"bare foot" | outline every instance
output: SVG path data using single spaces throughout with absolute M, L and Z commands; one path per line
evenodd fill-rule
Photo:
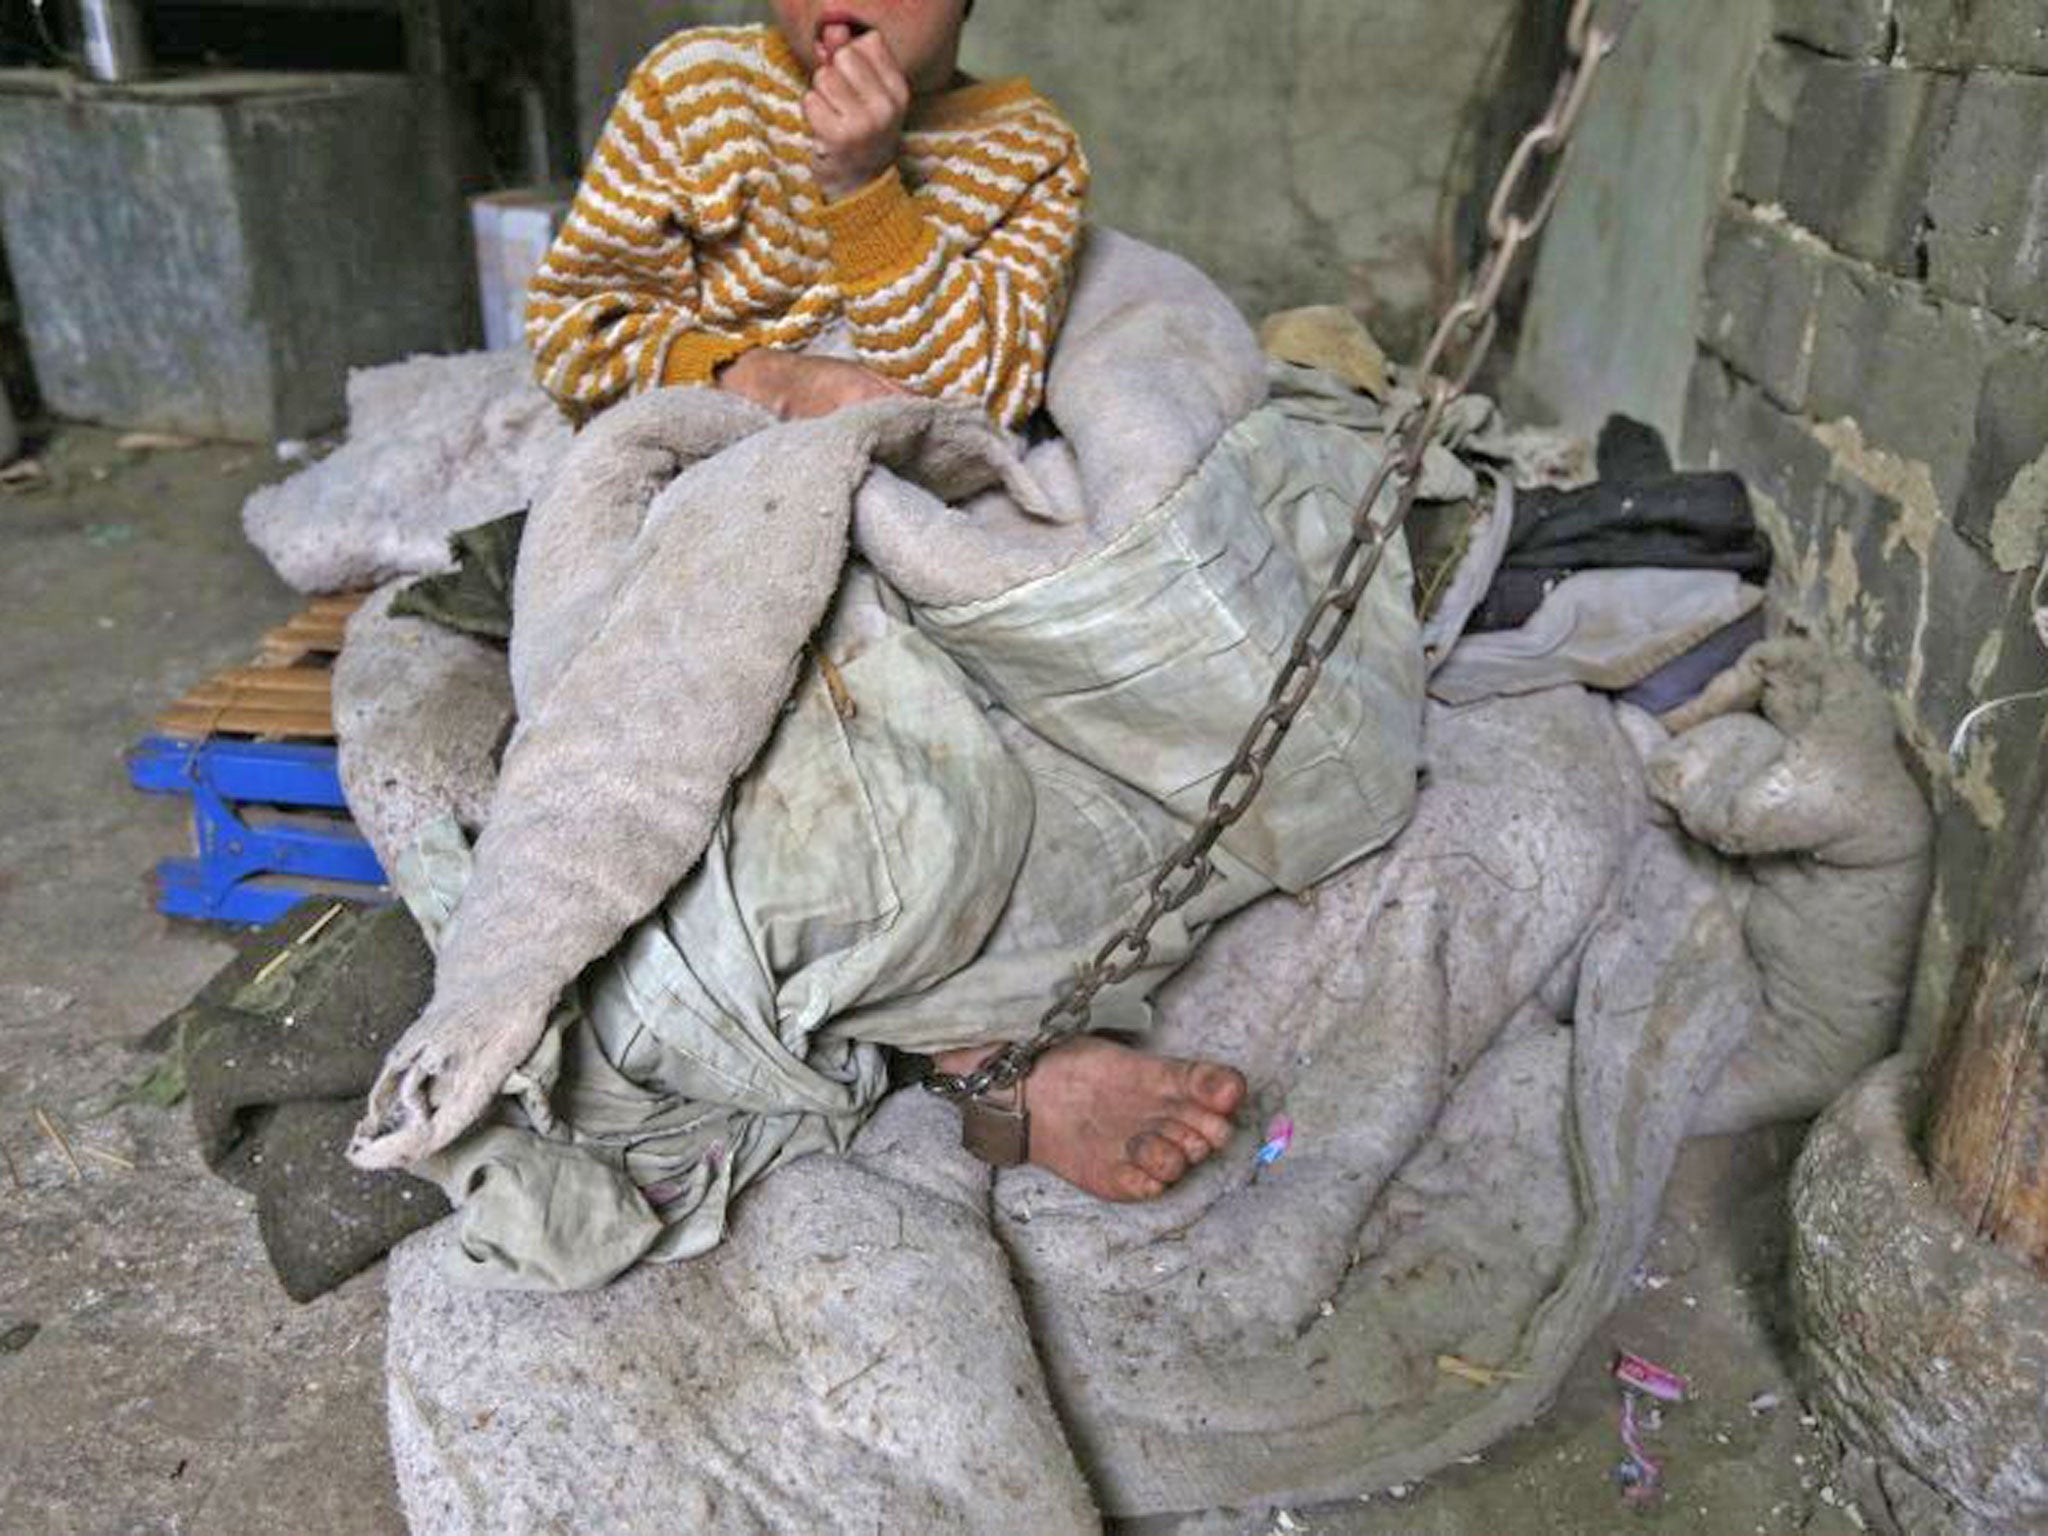
M 1233 1116 L 1248 1093 L 1243 1075 L 1219 1063 L 1150 1056 L 1097 1037 L 1084 1037 L 1058 1047 L 1042 1057 L 1026 1083 L 1030 1119 L 1030 1161 L 1090 1194 L 1116 1202 L 1153 1199 L 1230 1141 Z M 936 1057 L 941 1072 L 967 1072 L 992 1053 L 990 1048 L 973 1048 Z

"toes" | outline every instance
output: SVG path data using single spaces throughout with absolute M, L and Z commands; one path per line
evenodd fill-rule
M 1126 1201 L 1140 1201 L 1154 1199 L 1164 1193 L 1166 1185 L 1133 1163 L 1126 1163 L 1118 1166 L 1112 1176 L 1113 1198 Z
M 1216 1150 L 1198 1129 L 1177 1120 L 1158 1121 L 1151 1129 L 1171 1139 L 1184 1155 L 1190 1167 L 1200 1164 Z
M 1246 1079 L 1234 1069 L 1215 1062 L 1194 1062 L 1189 1064 L 1185 1077 L 1186 1091 L 1195 1102 L 1214 1113 L 1226 1116 L 1234 1114 L 1246 1097 L 1248 1089 Z
M 1186 1174 L 1188 1158 L 1173 1140 L 1159 1131 L 1149 1129 L 1138 1134 L 1127 1146 L 1127 1158 L 1143 1172 L 1164 1186 L 1173 1183 Z
M 1235 1130 L 1233 1122 L 1226 1116 L 1209 1111 L 1194 1103 L 1187 1103 L 1174 1108 L 1173 1117 L 1194 1131 L 1206 1142 L 1212 1152 L 1220 1151 L 1229 1145 Z

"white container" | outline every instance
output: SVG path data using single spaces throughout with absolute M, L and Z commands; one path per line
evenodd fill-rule
M 145 31 L 136 0 L 77 0 L 83 56 L 87 71 L 94 79 L 106 82 L 132 81 L 148 76 L 150 64 Z
M 495 350 L 523 345 L 526 294 L 529 281 L 551 245 L 567 211 L 574 189 L 569 183 L 489 193 L 472 199 L 470 205 L 477 258 L 478 286 L 486 348 Z

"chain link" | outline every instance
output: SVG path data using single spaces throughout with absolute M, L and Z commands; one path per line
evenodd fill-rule
M 1460 298 L 1442 316 L 1415 374 L 1419 393 L 1390 431 L 1385 453 L 1354 514 L 1351 532 L 1322 591 L 1293 636 L 1289 657 L 1208 797 L 1203 817 L 1149 880 L 1145 905 L 1096 955 L 1038 1021 L 1031 1038 L 1008 1044 L 968 1074 L 934 1073 L 924 1081 L 929 1091 L 955 1101 L 1006 1089 L 1022 1079 L 1048 1049 L 1086 1030 L 1097 994 L 1138 974 L 1151 956 L 1153 929 L 1207 887 L 1216 870 L 1209 856 L 1226 831 L 1249 811 L 1296 717 L 1304 707 L 1378 569 L 1387 543 L 1404 523 L 1422 484 L 1425 456 L 1439 434 L 1448 409 L 1469 388 L 1496 335 L 1498 304 L 1517 258 L 1543 227 L 1557 204 L 1565 153 L 1600 64 L 1615 46 L 1642 0 L 1622 0 L 1605 25 L 1593 25 L 1594 0 L 1575 0 L 1567 30 L 1568 57 L 1545 115 L 1518 141 L 1488 206 L 1488 250 Z M 1392 502 L 1383 518 L 1374 514 L 1391 488 Z

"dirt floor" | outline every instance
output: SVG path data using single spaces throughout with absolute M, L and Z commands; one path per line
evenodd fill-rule
M 363 1536 L 403 1531 L 382 1425 L 382 1275 L 374 1271 L 309 1307 L 290 1303 L 265 1267 L 248 1198 L 205 1173 L 182 1113 L 112 1103 L 150 1064 L 127 1046 L 230 957 L 218 931 L 159 918 L 149 905 L 148 870 L 187 841 L 181 808 L 128 789 L 121 756 L 159 706 L 211 670 L 245 660 L 258 633 L 298 604 L 241 539 L 236 513 L 248 490 L 283 471 L 263 448 L 124 451 L 111 433 L 75 428 L 41 444 L 48 484 L 0 497 L 0 1151 L 0 1533 Z M 1590 1347 L 1550 1415 L 1473 1462 L 1419 1485 L 1336 1506 L 1133 1525 L 1132 1531 L 1555 1536 L 1642 1530 L 1730 1535 L 1854 1531 L 1820 1431 L 1796 1400 L 1782 1336 L 1782 1185 L 1800 1137 L 1789 1132 L 1693 1143 L 1685 1155 L 1636 1291 Z M 1668 1472 L 1665 1497 L 1640 1510 L 1624 1503 L 1614 1474 L 1621 1455 L 1609 1361 L 1624 1346 L 1689 1376 L 1695 1391 L 1650 1437 Z

